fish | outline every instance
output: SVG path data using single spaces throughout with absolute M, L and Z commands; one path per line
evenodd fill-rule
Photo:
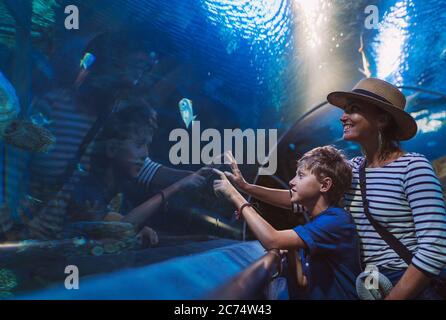
M 96 60 L 95 56 L 91 53 L 87 52 L 80 61 L 80 65 L 81 69 L 74 83 L 75 87 L 78 88 L 82 84 L 89 73 L 90 72 L 90 68 Z
M 52 121 L 48 120 L 41 112 L 38 113 L 31 116 L 30 117 L 31 122 L 36 125 L 41 126 L 45 126 L 49 125 Z
M 440 57 L 440 59 L 445 60 L 446 60 L 446 48 L 441 52 Z
M 357 51 L 361 53 L 362 59 L 363 69 L 359 68 L 357 69 L 368 78 L 370 78 L 372 74 L 370 70 L 370 64 L 365 53 L 363 40 L 363 36 L 361 34 L 360 39 L 360 47 Z
M 26 199 L 32 203 L 42 204 L 43 202 L 43 200 L 41 200 L 32 196 L 28 194 L 26 195 Z
M 29 152 L 48 152 L 54 144 L 56 140 L 55 136 L 50 131 L 43 127 L 36 125 L 29 121 L 24 121 L 16 119 L 10 122 L 3 132 L 2 136 L 5 142 L 12 146 L 22 149 Z
M 232 40 L 227 44 L 226 48 L 226 52 L 231 55 L 238 47 L 238 44 L 236 40 Z
M 184 98 L 180 100 L 178 104 L 182 119 L 186 126 L 186 128 L 189 128 L 190 124 L 197 118 L 193 114 L 193 105 L 191 100 L 186 98 Z
M 8 80 L 0 70 L 0 136 L 7 144 L 31 152 L 46 152 L 55 144 L 55 138 L 50 131 L 45 128 L 30 121 L 18 119 L 18 115 L 20 111 L 20 104 L 13 85 Z
M 83 173 L 87 172 L 82 165 L 83 164 L 78 163 L 76 169 L 78 171 Z
M 86 52 L 80 62 L 80 67 L 81 67 L 85 70 L 89 69 L 93 64 L 95 62 L 96 58 L 92 53 Z

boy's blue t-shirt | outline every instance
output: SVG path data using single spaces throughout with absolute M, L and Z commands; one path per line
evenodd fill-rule
M 361 272 L 359 252 L 359 240 L 354 222 L 350 214 L 341 208 L 334 207 L 330 207 L 322 212 L 305 225 L 297 226 L 294 230 L 306 244 L 306 248 L 300 250 L 303 268 L 309 282 L 309 286 L 302 294 L 301 298 L 312 299 L 358 299 L 355 286 L 356 278 Z

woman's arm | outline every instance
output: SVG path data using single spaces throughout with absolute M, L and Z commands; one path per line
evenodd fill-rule
M 388 299 L 409 299 L 414 297 L 424 289 L 429 284 L 429 278 L 426 274 L 434 276 L 439 274 L 446 264 L 446 214 L 444 201 L 442 195 L 441 185 L 436 176 L 429 161 L 424 156 L 416 156 L 409 162 L 403 183 L 404 190 L 412 212 L 414 222 L 418 245 L 417 251 L 412 260 L 412 264 L 408 268 L 398 283 L 394 288 L 389 295 Z
M 291 199 L 289 190 L 277 189 L 269 188 L 252 184 L 248 184 L 239 189 L 257 199 L 260 199 L 266 203 L 270 204 L 274 206 L 282 208 L 292 210 L 290 198 Z
M 426 276 L 426 275 L 411 264 L 406 271 L 402 277 L 386 298 L 386 300 L 406 300 L 413 299 L 426 288 L 431 280 L 432 279 Z

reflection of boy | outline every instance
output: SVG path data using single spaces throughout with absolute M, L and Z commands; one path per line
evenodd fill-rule
M 149 124 L 155 122 L 145 118 L 141 107 L 128 107 L 123 111 L 112 115 L 95 141 L 93 147 L 90 165 L 90 173 L 80 179 L 73 189 L 72 200 L 67 208 L 68 219 L 72 221 L 119 220 L 132 210 L 131 206 L 126 197 L 122 195 L 134 185 L 139 171 L 147 156 L 147 148 L 153 135 L 153 129 Z M 157 244 L 158 238 L 154 230 L 144 225 L 142 234 L 147 236 L 142 238 L 150 244 Z M 109 204 L 117 195 L 121 195 L 119 206 L 111 209 Z M 114 213 L 109 210 L 120 210 Z
M 36 114 L 42 113 L 49 119 L 48 128 L 56 138 L 56 142 L 54 146 L 49 152 L 33 156 L 30 163 L 30 193 L 33 197 L 46 202 L 60 189 L 60 185 L 71 172 L 67 172 L 67 167 L 75 157 L 88 131 L 100 117 L 107 113 L 118 100 L 125 100 L 130 96 L 143 97 L 150 91 L 153 80 L 151 71 L 156 61 L 148 52 L 148 46 L 130 30 L 119 31 L 102 33 L 93 39 L 87 46 L 85 51 L 94 55 L 96 59 L 93 65 L 87 70 L 81 69 L 80 74 L 89 75 L 84 78 L 80 77 L 76 83 L 68 89 L 59 88 L 48 93 L 33 104 L 32 112 Z M 151 189 L 159 189 L 171 184 L 190 174 L 191 172 L 170 168 L 153 161 L 148 155 L 138 178 L 142 188 Z M 90 148 L 88 148 L 80 160 L 80 168 L 88 169 L 90 165 Z M 78 175 L 77 170 L 72 175 Z
M 110 212 L 110 203 L 117 195 L 121 195 L 136 187 L 137 178 L 148 152 L 147 147 L 154 132 L 144 108 L 139 106 L 128 106 L 122 110 L 114 113 L 109 118 L 94 142 L 91 158 L 91 166 L 88 175 L 80 177 L 72 186 L 66 185 L 54 200 L 50 201 L 48 206 L 41 212 L 37 219 L 31 220 L 31 229 L 34 236 L 45 238 L 57 236 L 66 222 L 112 220 L 120 220 L 133 223 L 137 231 L 150 232 L 145 224 L 149 216 L 157 210 L 163 202 L 158 199 L 151 201 L 147 201 L 137 208 L 132 209 L 124 196 L 121 202 L 119 212 Z M 204 178 L 195 174 L 181 180 L 175 191 L 190 185 L 199 185 Z M 164 192 L 166 198 L 174 193 L 171 189 Z
M 359 242 L 354 223 L 350 215 L 343 209 L 339 207 L 339 203 L 345 191 L 350 187 L 352 176 L 351 169 L 346 159 L 334 147 L 319 147 L 308 152 L 298 161 L 297 174 L 290 182 L 292 196 L 291 201 L 305 206 L 312 218 L 307 224 L 288 230 L 276 230 L 253 209 L 249 206 L 245 206 L 247 202 L 230 183 L 226 176 L 232 174 L 217 172 L 223 180 L 215 180 L 214 185 L 215 191 L 224 195 L 235 204 L 238 209 L 244 206 L 240 213 L 248 224 L 255 235 L 266 249 L 298 249 L 305 274 L 306 289 L 300 293 L 300 298 L 313 299 L 357 299 L 355 287 L 356 276 L 360 274 L 359 253 Z M 238 170 L 235 160 L 230 156 L 232 170 Z

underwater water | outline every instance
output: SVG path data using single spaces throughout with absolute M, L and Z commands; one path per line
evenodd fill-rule
M 174 143 L 169 137 L 174 129 L 183 129 L 192 137 L 192 121 L 199 121 L 202 129 L 276 129 L 278 134 L 278 165 L 276 177 L 283 188 L 294 175 L 296 159 L 311 148 L 332 143 L 351 157 L 361 153 L 356 145 L 343 141 L 338 109 L 324 103 L 329 92 L 336 90 L 350 90 L 355 83 L 366 76 L 377 77 L 399 85 L 407 98 L 407 110 L 416 119 L 419 129 L 415 138 L 402 144 L 405 149 L 427 155 L 445 184 L 446 113 L 446 1 L 396 0 L 371 1 L 323 0 L 165 0 L 36 0 L 24 1 L 0 0 L 0 128 L 3 133 L 0 149 L 1 184 L 0 189 L 0 298 L 11 298 L 61 281 L 66 276 L 61 270 L 68 264 L 84 265 L 89 275 L 152 264 L 191 253 L 204 252 L 249 239 L 242 222 L 234 219 L 232 206 L 214 194 L 211 185 L 216 175 L 185 181 L 173 199 L 166 202 L 161 191 L 202 167 L 202 163 L 172 164 L 170 151 Z M 149 199 L 163 202 L 149 210 L 136 233 L 128 221 L 120 220 Z M 66 29 L 67 14 L 64 10 L 69 4 L 78 7 L 80 22 L 79 29 Z M 369 4 L 377 7 L 376 25 L 370 29 L 364 24 L 369 14 L 364 11 Z M 240 166 L 248 181 L 256 179 L 257 163 Z M 129 114 L 119 112 L 135 105 L 146 109 Z M 129 141 L 130 145 L 108 143 L 112 140 Z M 299 223 L 293 220 L 278 223 L 284 225 Z M 229 241 L 215 243 L 222 238 Z M 95 261 L 104 263 L 100 268 Z

